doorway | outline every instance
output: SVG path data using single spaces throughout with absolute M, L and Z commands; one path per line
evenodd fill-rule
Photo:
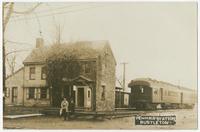
M 160 88 L 161 96 L 161 101 L 163 101 L 163 88 Z
M 183 93 L 181 91 L 181 105 L 183 102 Z
M 78 107 L 84 107 L 84 88 L 78 88 L 77 95 L 77 103 Z

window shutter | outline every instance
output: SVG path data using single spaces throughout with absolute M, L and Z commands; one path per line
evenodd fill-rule
M 38 99 L 42 98 L 41 97 L 41 88 L 38 88 Z
M 10 95 L 10 88 L 5 89 L 7 90 L 6 95 L 7 93 L 6 97 L 9 97 Z
M 26 99 L 29 99 L 29 88 L 26 88 Z
M 49 99 L 49 88 L 47 88 L 47 99 Z
M 34 88 L 34 99 L 37 99 L 37 88 Z
M 16 87 L 15 90 L 15 96 L 18 96 L 18 87 Z

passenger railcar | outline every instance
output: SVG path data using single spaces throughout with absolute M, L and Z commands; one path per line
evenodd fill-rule
M 160 108 L 164 109 L 171 108 L 193 108 L 195 101 L 196 98 L 195 91 L 190 89 L 178 86 L 168 83 L 151 79 L 149 78 L 142 78 L 140 79 L 136 79 L 131 81 L 128 85 L 131 89 L 130 100 L 129 99 L 130 105 L 129 103 L 130 107 L 134 107 L 137 109 L 156 109 Z

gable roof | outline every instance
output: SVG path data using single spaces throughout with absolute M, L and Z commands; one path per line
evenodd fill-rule
M 23 62 L 24 64 L 37 63 L 45 63 L 46 59 L 48 59 L 48 57 L 55 56 L 69 55 L 73 54 L 76 55 L 77 59 L 93 59 L 98 57 L 107 45 L 110 48 L 108 41 L 103 41 L 103 40 L 101 41 L 80 41 L 72 43 L 57 44 L 49 46 L 45 46 L 40 48 L 36 48 L 32 50 L 32 52 L 27 56 Z M 111 51 L 112 53 L 112 50 Z M 113 57 L 114 59 L 114 56 Z

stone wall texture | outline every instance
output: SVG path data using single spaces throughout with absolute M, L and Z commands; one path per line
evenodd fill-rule
M 116 65 L 114 57 L 110 48 L 111 47 L 105 47 L 105 48 L 101 55 L 98 59 L 97 64 L 97 76 L 96 93 L 96 111 L 113 111 L 115 107 L 115 71 L 115 67 Z M 105 87 L 105 99 L 102 99 L 103 87 Z

